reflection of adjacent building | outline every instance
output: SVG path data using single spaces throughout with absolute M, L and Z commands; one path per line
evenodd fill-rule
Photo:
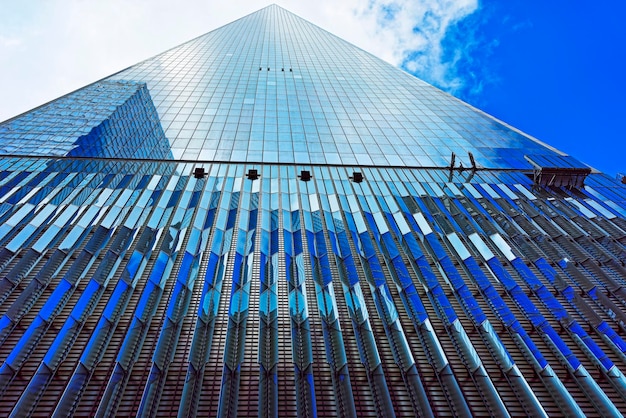
M 0 152 L 5 155 L 90 157 L 101 158 L 172 159 L 169 143 L 165 137 L 159 118 L 145 83 L 121 80 L 111 81 L 104 80 L 93 84 L 10 120 L 0 126 Z
M 91 416 L 441 416 L 619 416 L 626 408 L 626 328 L 626 191 L 624 185 L 504 125 L 273 5 L 213 32 L 0 125 L 0 287 L 0 415 Z

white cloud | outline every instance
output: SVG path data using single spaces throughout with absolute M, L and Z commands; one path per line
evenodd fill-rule
M 452 55 L 444 59 L 443 41 L 449 28 L 458 21 L 470 15 L 478 9 L 478 0 L 434 0 L 428 1 L 396 0 L 390 1 L 372 0 L 359 10 L 360 15 L 376 21 L 376 36 L 387 48 L 387 60 L 396 65 L 403 65 L 407 70 L 420 76 L 430 82 L 450 91 L 456 90 L 463 82 L 456 73 L 455 66 L 462 55 L 463 44 L 453 51 L 447 51 Z
M 176 2 L 169 0 L 110 0 L 103 2 L 80 0 L 50 0 L 45 2 L 8 2 L 0 18 L 0 121 L 20 113 L 124 68 L 268 5 L 267 0 L 231 0 L 219 3 L 205 0 L 192 0 Z M 428 81 L 452 91 L 460 81 L 454 75 L 454 61 L 443 63 L 441 43 L 450 25 L 477 10 L 479 0 L 347 0 L 340 2 L 329 0 L 314 1 L 284 0 L 279 5 L 395 65 L 403 65 Z
M 21 45 L 22 41 L 21 39 L 16 37 L 12 37 L 0 36 L 0 45 L 4 48 L 12 48 Z

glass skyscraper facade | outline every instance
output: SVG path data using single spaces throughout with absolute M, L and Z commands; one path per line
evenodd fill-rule
M 495 119 L 276 6 L 270 6 L 91 85 L 0 124 L 0 416 L 384 416 L 620 416 L 626 409 L 626 187 L 617 181 Z

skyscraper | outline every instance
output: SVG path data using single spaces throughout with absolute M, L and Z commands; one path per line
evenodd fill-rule
M 270 6 L 0 125 L 0 415 L 296 416 L 581 415 L 619 416 L 626 408 L 626 329 L 626 213 L 624 185 L 395 68 L 277 6 Z

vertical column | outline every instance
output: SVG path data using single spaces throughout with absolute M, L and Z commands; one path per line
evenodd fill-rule
M 265 167 L 264 174 L 262 178 L 261 228 L 260 267 L 259 275 L 260 283 L 259 306 L 259 349 L 258 360 L 260 365 L 259 390 L 259 417 L 278 417 L 278 405 L 279 401 L 277 368 L 278 360 L 278 292 L 277 283 L 279 278 L 278 271 L 278 247 L 279 231 L 278 227 L 279 205 L 278 174 L 271 175 L 270 170 L 277 171 L 277 167 Z
M 138 414 L 146 416 L 156 416 L 161 395 L 166 382 L 168 369 L 174 358 L 180 335 L 183 321 L 188 309 L 203 254 L 207 244 L 214 216 L 214 211 L 210 211 L 209 207 L 214 194 L 215 176 L 209 176 L 207 181 L 203 178 L 189 180 L 195 183 L 188 206 L 189 208 L 198 207 L 193 216 L 185 250 L 168 303 L 166 314 L 152 359 L 152 366 L 144 391 Z
M 394 417 L 395 415 L 371 325 L 367 308 L 349 242 L 349 238 L 343 220 L 339 200 L 333 183 L 330 179 L 330 174 L 326 172 L 325 177 L 329 177 L 324 183 L 325 187 L 325 193 L 320 193 L 323 208 L 327 208 L 324 212 L 327 229 L 337 265 L 342 286 L 344 298 L 353 327 L 354 335 L 357 341 L 360 359 L 366 370 L 367 377 L 378 416 Z M 337 188 L 344 194 L 341 184 L 337 182 Z
M 195 416 L 201 395 L 205 368 L 209 358 L 222 294 L 222 288 L 228 262 L 240 197 L 239 189 L 241 184 L 235 183 L 234 174 L 228 175 L 228 165 L 219 165 L 217 169 L 215 190 L 221 190 L 221 195 L 215 195 L 210 205 L 211 211 L 216 211 L 216 218 L 213 230 L 200 305 L 198 310 L 195 329 L 189 357 L 189 363 L 186 380 L 179 409 L 179 416 Z
M 319 313 L 322 320 L 323 331 L 326 348 L 326 357 L 331 370 L 331 378 L 338 407 L 338 416 L 356 417 L 342 333 L 339 321 L 332 278 L 324 235 L 323 221 L 314 180 L 309 182 L 301 182 L 301 196 L 302 200 L 306 235 L 317 299 Z
M 317 416 L 316 401 L 313 374 L 313 363 L 306 283 L 300 215 L 300 204 L 295 174 L 295 170 L 291 167 L 281 167 L 281 188 L 284 248 L 285 254 L 285 277 L 288 283 L 289 295 L 289 307 L 292 335 L 292 358 L 293 356 L 297 408 L 303 416 Z
M 257 222 L 260 182 L 243 179 L 243 173 L 234 180 L 238 182 L 243 181 L 239 214 L 237 238 L 232 275 L 232 287 L 230 298 L 228 329 L 224 351 L 224 364 L 218 414 L 221 417 L 236 417 L 239 389 L 241 363 L 243 363 L 245 337 L 247 324 L 250 289 L 250 282 L 252 278 L 252 269 L 254 258 L 254 246 Z

